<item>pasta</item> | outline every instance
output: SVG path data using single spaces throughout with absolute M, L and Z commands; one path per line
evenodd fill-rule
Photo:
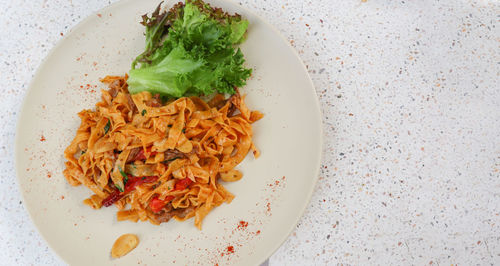
M 118 208 L 117 217 L 119 221 L 127 220 L 135 222 L 147 220 L 154 224 L 158 224 L 169 221 L 172 217 L 180 221 L 194 217 L 195 226 L 201 229 L 202 220 L 213 208 L 225 202 L 230 203 L 234 197 L 219 181 L 231 182 L 241 179 L 242 173 L 235 168 L 246 156 L 250 150 L 256 159 L 260 155 L 252 140 L 253 134 L 251 124 L 263 117 L 263 113 L 249 110 L 244 101 L 244 97 L 237 93 L 227 99 L 220 93 L 207 102 L 197 97 L 183 97 L 163 104 L 159 96 L 146 92 L 129 95 L 126 76 L 107 76 L 101 81 L 109 86 L 109 90 L 102 90 L 102 100 L 96 104 L 96 110 L 84 110 L 79 113 L 81 124 L 74 139 L 64 152 L 66 168 L 63 173 L 69 184 L 75 186 L 83 184 L 94 193 L 84 203 L 95 209 L 114 205 Z

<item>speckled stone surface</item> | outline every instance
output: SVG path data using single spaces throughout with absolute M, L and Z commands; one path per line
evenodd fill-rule
M 499 28 L 498 17 L 500 6 L 499 1 L 382 1 L 368 0 L 274 1 L 238 1 L 269 21 L 289 40 L 307 66 L 316 88 L 323 113 L 325 141 L 321 176 L 309 206 L 293 234 L 270 259 L 270 265 L 381 264 L 441 264 L 484 265 L 500 263 L 500 144 Z M 63 263 L 47 246 L 34 227 L 22 203 L 15 175 L 13 154 L 16 119 L 28 84 L 40 62 L 69 29 L 90 14 L 115 1 L 5 1 L 1 1 L 0 71 L 2 78 L 0 104 L 0 265 L 55 265 Z

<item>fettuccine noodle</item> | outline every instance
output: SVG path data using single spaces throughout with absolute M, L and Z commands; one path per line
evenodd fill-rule
M 234 196 L 220 184 L 219 180 L 229 182 L 239 180 L 243 174 L 235 168 L 246 156 L 249 151 L 253 151 L 254 157 L 259 157 L 259 152 L 252 142 L 252 123 L 263 117 L 262 113 L 249 110 L 244 102 L 244 97 L 237 93 L 228 99 L 221 95 L 217 95 L 208 103 L 197 97 L 185 97 L 163 104 L 160 98 L 147 92 L 130 95 L 127 89 L 126 77 L 109 76 L 101 80 L 111 89 L 102 91 L 102 101 L 96 104 L 96 110 L 83 110 L 78 114 L 81 119 L 81 124 L 73 140 L 64 153 L 66 159 L 64 175 L 70 185 L 76 186 L 83 184 L 95 193 L 83 202 L 95 209 L 114 204 L 118 209 L 117 220 L 144 221 L 148 220 L 154 224 L 166 222 L 172 217 L 181 221 L 194 217 L 194 223 L 200 229 L 204 218 L 213 208 L 225 202 L 230 203 Z

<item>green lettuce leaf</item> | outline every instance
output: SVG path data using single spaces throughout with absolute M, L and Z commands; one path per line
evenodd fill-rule
M 235 46 L 244 40 L 248 24 L 248 20 L 242 20 L 238 14 L 230 15 L 217 8 L 213 8 L 200 0 L 195 1 L 189 1 L 184 5 L 178 4 L 168 11 L 160 14 L 159 7 L 153 12 L 151 18 L 143 15 L 143 23 L 146 27 L 146 50 L 134 60 L 128 81 L 129 91 L 135 93 L 147 91 L 169 97 L 181 97 L 187 95 L 206 95 L 216 92 L 233 94 L 236 87 L 244 86 L 252 71 L 243 66 L 245 59 L 240 49 Z M 139 63 L 140 67 L 136 68 Z

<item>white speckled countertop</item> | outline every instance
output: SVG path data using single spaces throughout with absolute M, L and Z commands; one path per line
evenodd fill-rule
M 270 265 L 384 264 L 482 264 L 500 264 L 500 146 L 499 23 L 500 3 L 496 1 L 416 1 L 348 0 L 294 1 L 239 0 L 241 4 L 256 12 L 276 27 L 291 42 L 307 66 L 316 88 L 323 112 L 325 143 L 321 175 L 309 207 L 292 235 L 270 259 Z M 13 154 L 16 119 L 29 82 L 40 62 L 69 29 L 90 14 L 114 1 L 70 1 L 37 0 L 31 1 L 1 1 L 0 72 L 2 76 L 0 109 L 0 265 L 51 265 L 63 263 L 47 246 L 34 227 L 22 203 L 15 175 Z

